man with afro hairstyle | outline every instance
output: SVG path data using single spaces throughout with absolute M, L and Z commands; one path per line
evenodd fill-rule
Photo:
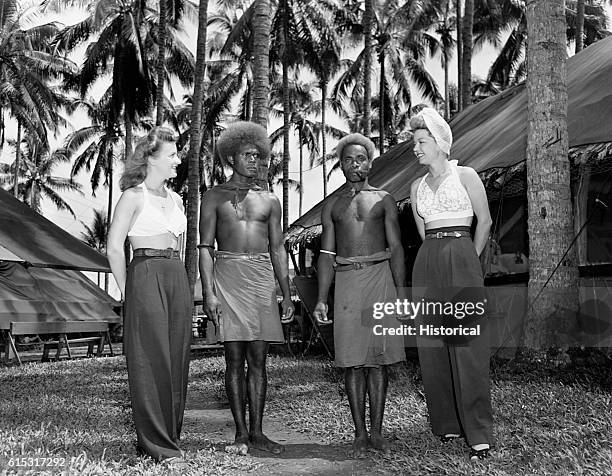
M 404 255 L 401 243 L 397 209 L 394 198 L 387 192 L 369 185 L 368 178 L 375 152 L 375 145 L 361 134 L 352 134 L 339 141 L 336 150 L 348 187 L 325 205 L 322 211 L 322 223 L 321 250 L 318 262 L 318 297 L 314 315 L 320 324 L 329 324 L 327 298 L 335 269 L 334 331 L 335 363 L 345 369 L 345 386 L 355 429 L 355 437 L 351 451 L 352 456 L 359 457 L 364 455 L 368 447 L 385 452 L 390 451 L 390 445 L 382 435 L 382 426 L 388 381 L 387 366 L 405 360 L 403 337 L 385 334 L 387 329 L 396 328 L 399 324 L 394 315 L 382 318 L 373 314 L 376 303 L 395 302 L 397 298 L 403 298 L 405 282 Z M 368 438 L 365 419 L 365 407 L 366 392 L 370 400 L 370 434 Z
M 218 139 L 216 152 L 221 161 L 233 169 L 233 174 L 227 183 L 215 186 L 204 195 L 200 213 L 200 268 L 206 311 L 219 330 L 220 339 L 224 345 L 226 365 L 225 386 L 236 428 L 235 442 L 225 447 L 228 452 L 245 454 L 252 448 L 279 454 L 284 450 L 283 446 L 267 438 L 261 430 L 267 385 L 266 360 L 269 343 L 283 343 L 284 339 L 281 323 L 290 322 L 293 318 L 294 309 L 290 297 L 287 255 L 284 247 L 281 226 L 281 206 L 277 197 L 256 184 L 260 162 L 269 159 L 270 145 L 265 129 L 256 123 L 237 122 L 228 126 Z M 283 293 L 282 318 L 280 318 L 276 295 L 275 274 Z M 247 399 L 249 404 L 249 427 L 247 428 L 245 411 Z M 245 377 L 245 359 L 249 368 Z

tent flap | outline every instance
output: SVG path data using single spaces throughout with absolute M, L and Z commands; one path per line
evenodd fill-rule
M 9 261 L 21 261 L 36 267 L 48 267 L 86 271 L 110 272 L 108 261 L 104 256 L 42 216 L 4 190 L 0 189 L 0 253 L 1 259 Z
M 42 268 L 27 268 L 21 264 L 4 262 L 0 264 L 0 329 L 8 329 L 11 322 L 74 321 L 85 321 L 120 322 L 120 318 L 112 309 L 120 304 L 103 291 L 81 273 L 77 271 Z

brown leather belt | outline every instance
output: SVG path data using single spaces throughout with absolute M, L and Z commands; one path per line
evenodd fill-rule
M 133 255 L 135 257 L 157 257 L 169 259 L 180 259 L 180 252 L 171 248 L 164 249 L 144 248 L 139 248 L 134 250 Z
M 439 232 L 427 233 L 426 231 L 425 239 L 440 239 L 450 237 L 454 238 L 467 237 L 471 236 L 469 232 L 465 231 L 451 231 L 447 232 Z
M 368 262 L 357 262 L 349 264 L 334 264 L 335 271 L 339 272 L 355 270 L 363 269 L 363 268 L 377 264 L 378 264 L 388 260 L 387 259 L 380 260 Z

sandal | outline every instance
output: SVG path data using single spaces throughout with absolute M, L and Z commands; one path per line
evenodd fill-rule
M 459 438 L 461 438 L 461 435 L 451 434 L 446 434 L 444 435 L 439 437 L 440 441 L 443 443 L 445 443 L 453 441 Z
M 472 448 L 471 447 L 469 455 L 469 459 L 472 461 L 478 461 L 483 460 L 489 457 L 490 448 L 487 448 L 479 450 L 476 450 Z

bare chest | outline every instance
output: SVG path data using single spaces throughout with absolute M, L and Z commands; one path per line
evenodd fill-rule
M 358 194 L 353 197 L 342 197 L 336 203 L 332 212 L 332 217 L 334 221 L 340 224 L 350 225 L 352 223 L 358 223 L 378 220 L 384 218 L 384 210 L 382 202 L 378 196 L 371 194 Z
M 268 199 L 260 194 L 256 191 L 248 190 L 238 190 L 234 191 L 226 191 L 217 208 L 217 215 L 219 220 L 226 222 L 258 222 L 256 221 L 266 222 L 270 213 L 270 204 Z

